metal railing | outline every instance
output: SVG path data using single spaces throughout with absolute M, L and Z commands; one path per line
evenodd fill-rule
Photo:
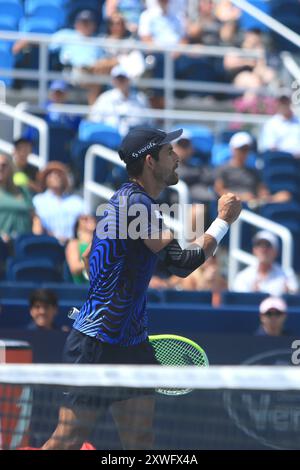
M 257 258 L 244 250 L 241 249 L 241 244 L 242 236 L 241 232 L 242 228 L 242 223 L 244 222 L 258 228 L 270 231 L 279 237 L 282 242 L 282 258 L 281 262 L 283 269 L 288 271 L 292 269 L 293 251 L 293 239 L 291 231 L 282 225 L 246 210 L 243 209 L 237 221 L 232 224 L 230 231 L 229 254 L 228 279 L 228 285 L 230 290 L 232 290 L 235 278 L 239 270 L 239 263 L 250 265 L 257 263 Z
M 94 163 L 97 158 L 101 158 L 113 164 L 122 168 L 125 168 L 125 164 L 119 158 L 118 153 L 101 145 L 92 145 L 87 151 L 85 157 L 84 182 L 84 199 L 86 207 L 89 212 L 95 211 L 96 197 L 100 198 L 106 201 L 112 197 L 115 191 L 104 184 L 98 183 L 94 180 Z M 185 247 L 184 229 L 187 215 L 183 209 L 178 212 L 178 219 L 168 217 L 164 215 L 164 220 L 167 225 L 181 235 L 179 238 L 180 243 Z M 178 203 L 181 208 L 185 208 L 189 201 L 189 197 L 188 186 L 183 181 L 179 181 L 176 185 L 169 188 L 178 193 Z
M 173 53 L 188 54 L 192 56 L 207 57 L 224 57 L 225 54 L 234 54 L 241 57 L 245 57 L 260 58 L 264 57 L 264 53 L 260 51 L 248 51 L 233 47 L 225 47 L 177 44 L 172 46 L 161 46 L 158 44 L 147 44 L 133 39 L 113 40 L 106 38 L 93 37 L 84 39 L 85 44 L 96 45 L 103 48 L 115 49 L 121 51 L 137 50 L 147 54 L 160 53 L 164 55 L 164 64 L 163 79 L 150 79 L 145 78 L 133 80 L 138 86 L 156 88 L 164 90 L 166 108 L 170 109 L 174 108 L 174 90 L 179 90 L 221 92 L 221 93 L 240 94 L 246 90 L 233 85 L 214 82 L 198 82 L 186 80 L 175 80 Z M 72 83 L 74 79 L 74 75 L 68 71 L 58 72 L 53 72 L 48 70 L 49 54 L 48 46 L 53 40 L 53 35 L 4 31 L 0 31 L 0 39 L 9 41 L 22 39 L 27 40 L 30 44 L 39 44 L 39 70 L 37 75 L 36 70 L 20 69 L 7 70 L 0 67 L 0 74 L 5 77 L 11 77 L 38 81 L 39 85 L 38 90 L 38 101 L 41 106 L 47 100 L 47 85 L 48 81 L 62 78 L 68 82 Z M 84 83 L 88 83 L 109 84 L 111 79 L 110 76 L 98 75 L 91 75 L 84 72 L 79 79 Z M 60 44 L 82 44 L 82 40 L 77 38 L 60 38 Z M 262 93 L 266 90 L 262 89 Z
M 0 103 L 6 103 L 6 85 L 4 81 L 2 80 L 0 80 Z
M 281 58 L 286 70 L 288 71 L 293 78 L 297 80 L 299 87 L 300 81 L 300 68 L 298 64 L 293 57 L 291 53 L 287 52 L 283 52 L 282 54 L 281 52 Z
M 233 4 L 234 4 L 239 8 L 255 18 L 268 27 L 295 45 L 300 47 L 300 36 L 295 32 L 258 8 L 245 0 L 231 0 Z
M 34 165 L 41 169 L 45 167 L 47 163 L 48 159 L 49 136 L 47 123 L 42 119 L 25 112 L 17 109 L 11 106 L 4 103 L 0 103 L 0 114 L 5 116 L 14 120 L 18 120 L 37 129 L 39 133 L 39 146 L 38 155 L 32 153 L 29 158 L 29 162 Z M 14 139 L 20 137 L 20 135 L 14 135 Z
M 250 124 L 256 127 L 265 123 L 270 117 L 269 115 L 259 114 L 247 114 L 227 112 L 203 111 L 181 110 L 159 109 L 146 108 L 141 111 L 137 109 L 130 111 L 130 117 L 137 117 L 148 118 L 154 120 L 163 121 L 164 127 L 167 131 L 177 123 L 208 123 L 213 129 L 217 133 L 224 128 L 224 124 L 235 122 L 243 124 Z M 47 112 L 51 112 L 69 114 L 75 114 L 85 116 L 90 112 L 90 107 L 86 105 L 68 104 L 52 104 L 48 106 Z M 26 102 L 20 102 L 15 109 L 30 112 L 46 113 L 45 109 L 39 107 Z M 20 135 L 22 131 L 22 124 L 18 119 L 14 119 L 14 135 Z M 122 114 L 126 118 L 126 111 Z M 103 110 L 102 115 L 106 115 Z

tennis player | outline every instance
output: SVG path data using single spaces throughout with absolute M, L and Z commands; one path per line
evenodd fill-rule
M 158 256 L 162 259 L 170 272 L 179 276 L 186 277 L 201 265 L 215 250 L 231 224 L 237 219 L 241 210 L 240 200 L 233 194 L 222 195 L 218 203 L 218 216 L 201 238 L 189 248 L 182 249 L 172 233 L 163 223 L 161 212 L 152 209 L 157 206 L 156 199 L 162 190 L 178 182 L 177 168 L 180 160 L 170 143 L 181 136 L 182 129 L 167 133 L 161 130 L 149 128 L 134 128 L 123 140 L 118 154 L 125 163 L 129 179 L 112 197 L 103 214 L 99 218 L 91 247 L 87 249 L 85 256 L 90 278 L 90 287 L 88 298 L 82 307 L 74 323 L 73 328 L 67 339 L 64 352 L 64 361 L 68 363 L 109 364 L 157 364 L 154 351 L 148 340 L 146 302 L 146 293 Z M 77 395 L 70 391 L 65 394 L 66 400 L 60 410 L 58 426 L 49 440 L 44 444 L 43 449 L 79 449 L 88 436 L 100 411 L 110 405 L 124 449 L 149 449 L 153 447 L 152 423 L 154 412 L 154 391 L 134 390 L 96 400 L 89 393 Z M 130 211 L 134 207 L 142 207 L 143 217 L 139 237 L 130 234 L 129 225 L 135 220 Z M 120 220 L 128 216 L 125 228 L 120 229 Z

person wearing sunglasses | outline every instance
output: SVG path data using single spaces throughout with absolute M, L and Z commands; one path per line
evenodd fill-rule
M 286 336 L 290 333 L 285 329 L 285 324 L 287 317 L 287 304 L 282 298 L 278 297 L 268 297 L 262 301 L 259 307 L 259 311 L 260 325 L 255 334 L 257 336 Z

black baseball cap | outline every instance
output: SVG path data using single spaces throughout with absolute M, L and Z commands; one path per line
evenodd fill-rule
M 181 136 L 183 129 L 180 129 L 167 133 L 159 129 L 138 127 L 130 130 L 123 140 L 119 149 L 119 157 L 126 163 L 133 162 L 149 154 L 153 150 L 158 148 L 163 145 L 170 143 Z

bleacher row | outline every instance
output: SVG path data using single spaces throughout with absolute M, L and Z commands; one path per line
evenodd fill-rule
M 165 290 L 161 291 L 149 289 L 148 294 L 148 306 L 150 329 L 157 332 L 165 332 L 167 328 L 172 328 L 173 333 L 182 333 L 182 328 L 186 331 L 192 331 L 196 329 L 204 333 L 252 334 L 258 326 L 258 305 L 268 295 L 260 293 L 245 293 L 223 292 L 220 306 L 216 308 L 211 306 L 212 296 L 210 291 L 191 292 L 187 291 Z M 57 295 L 59 303 L 59 313 L 56 319 L 57 326 L 67 325 L 71 326 L 73 321 L 68 319 L 67 314 L 72 306 L 80 308 L 87 296 L 88 287 L 71 284 L 44 283 L 37 285 L 37 283 L 24 283 L 0 282 L 0 328 L 23 328 L 30 322 L 31 318 L 29 312 L 28 299 L 30 294 L 37 286 L 53 290 Z M 288 305 L 288 312 L 287 329 L 295 334 L 300 334 L 300 295 L 285 295 L 284 297 Z
M 31 33 L 53 34 L 60 29 L 73 27 L 74 20 L 78 12 L 84 9 L 89 9 L 93 11 L 99 23 L 101 32 L 105 32 L 105 22 L 103 18 L 105 14 L 105 0 L 0 0 L 0 31 L 17 31 Z M 288 0 L 284 3 L 280 0 L 248 0 L 255 6 L 299 34 L 300 28 L 300 15 L 298 0 Z M 192 67 L 192 72 L 198 80 L 222 82 L 225 76 L 220 69 L 217 73 L 210 61 L 203 61 L 203 67 Z M 12 41 L 0 41 L 0 63 L 2 68 L 9 69 L 14 68 L 16 59 L 12 52 Z M 241 30 L 257 28 L 267 33 L 268 29 L 258 20 L 243 11 L 238 22 Z M 285 50 L 297 53 L 298 48 L 282 36 L 271 31 L 271 36 L 274 47 L 279 51 Z M 13 80 L 9 77 L 1 77 L 8 87 L 12 86 Z M 31 68 L 38 68 L 38 59 L 36 55 L 35 59 L 31 58 Z M 129 2 L 126 8 L 132 7 Z
M 10 0 L 0 0 L 0 30 L 4 30 L 46 33 L 50 34 L 64 27 L 72 27 L 76 15 L 80 10 L 89 9 L 94 11 L 100 23 L 102 15 L 102 8 L 104 1 L 100 0 Z

